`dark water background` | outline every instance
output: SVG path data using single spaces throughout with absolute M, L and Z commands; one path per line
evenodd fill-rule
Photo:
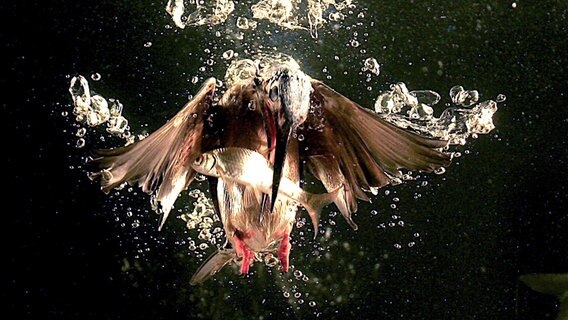
M 295 229 L 291 263 L 320 284 L 299 281 L 285 282 L 293 298 L 285 298 L 281 289 L 287 278 L 257 263 L 252 276 L 242 279 L 227 270 L 201 287 L 189 287 L 188 280 L 199 264 L 182 241 L 189 235 L 180 220 L 171 219 L 162 233 L 156 231 L 157 216 L 148 213 L 148 196 L 137 194 L 108 198 L 86 177 L 80 161 L 88 149 L 76 149 L 73 123 L 60 112 L 70 111 L 69 76 L 99 72 L 103 79 L 90 84 L 103 95 L 120 99 L 135 131 L 154 130 L 171 117 L 199 86 L 189 81 L 209 55 L 202 50 L 210 47 L 219 63 L 198 75 L 222 77 L 225 66 L 219 56 L 225 45 L 206 28 L 177 30 L 164 10 L 166 1 L 28 1 L 0 4 L 0 13 L 5 26 L 0 33 L 4 69 L 0 77 L 2 90 L 4 185 L 9 189 L 4 195 L 4 267 L 8 266 L 2 300 L 14 319 L 55 317 L 76 319 L 309 318 L 343 319 L 347 317 L 390 319 L 553 319 L 558 306 L 553 298 L 533 292 L 517 279 L 524 273 L 568 272 L 567 152 L 568 106 L 568 3 L 563 1 L 518 1 L 515 9 L 510 1 L 467 1 L 358 1 L 374 24 L 358 27 L 361 49 L 346 46 L 354 30 L 322 33 L 318 43 L 299 33 L 287 33 L 226 47 L 242 52 L 261 43 L 275 45 L 298 59 L 309 75 L 319 78 L 362 105 L 371 106 L 377 94 L 392 82 L 403 81 L 412 89 L 433 89 L 446 97 L 449 88 L 456 84 L 479 90 L 485 100 L 505 93 L 507 99 L 495 116 L 496 130 L 457 150 L 470 152 L 451 166 L 444 175 L 425 178 L 429 185 L 418 189 L 416 182 L 387 188 L 392 193 L 375 197 L 373 205 L 362 205 L 355 218 L 361 230 L 354 232 L 338 217 L 334 226 L 324 217 L 322 225 L 333 229 L 331 240 L 321 242 L 332 259 L 314 257 L 314 242 L 309 236 L 303 241 Z M 382 65 L 381 76 L 372 78 L 373 91 L 367 91 L 358 72 L 362 59 L 373 55 Z M 128 221 L 123 212 L 130 206 L 141 223 L 139 228 L 122 227 L 114 220 Z M 86 147 L 117 147 L 118 141 L 99 141 L 93 134 Z M 392 215 L 400 215 L 406 227 L 376 228 L 382 223 L 394 222 Z M 327 66 L 332 79 L 326 81 L 323 67 Z M 302 293 L 303 305 L 293 294 Z M 398 196 L 397 209 L 389 208 Z M 369 213 L 373 208 L 380 212 L 376 217 Z

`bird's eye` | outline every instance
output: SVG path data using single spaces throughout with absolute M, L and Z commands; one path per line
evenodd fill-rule
M 205 158 L 206 157 L 202 154 L 200 155 L 195 159 L 194 164 L 196 165 L 200 165 L 204 162 Z
M 269 97 L 271 101 L 276 101 L 278 98 L 279 90 L 277 85 L 273 85 L 275 86 L 272 86 L 269 92 Z

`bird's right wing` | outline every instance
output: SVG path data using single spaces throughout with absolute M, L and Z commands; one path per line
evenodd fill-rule
M 91 177 L 96 178 L 101 177 L 101 188 L 106 193 L 125 182 L 141 187 L 144 192 L 150 194 L 155 193 L 156 199 L 161 205 L 163 213 L 162 220 L 160 224 L 161 228 L 180 192 L 187 188 L 195 176 L 195 172 L 190 165 L 201 152 L 204 123 L 206 112 L 212 105 L 216 82 L 214 78 L 207 80 L 193 99 L 167 123 L 144 139 L 125 147 L 107 150 L 97 150 L 93 152 L 94 158 L 91 162 L 99 171 L 94 172 Z

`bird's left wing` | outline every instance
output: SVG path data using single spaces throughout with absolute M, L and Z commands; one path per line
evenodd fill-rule
M 357 211 L 357 199 L 370 200 L 364 191 L 370 191 L 392 182 L 392 178 L 402 176 L 400 169 L 404 169 L 429 172 L 450 164 L 451 155 L 440 150 L 447 145 L 447 141 L 420 136 L 391 124 L 372 111 L 364 108 L 335 91 L 320 81 L 312 79 L 311 110 L 307 120 L 297 134 L 302 135 L 300 143 L 300 156 L 314 176 L 321 181 L 328 191 L 343 186 L 336 203 L 341 212 L 352 227 L 357 228 L 351 218 L 351 213 Z
M 193 99 L 167 123 L 144 139 L 125 147 L 107 150 L 97 150 L 93 152 L 94 156 L 92 163 L 99 170 L 91 175 L 94 178 L 101 177 L 101 189 L 106 193 L 125 182 L 141 187 L 144 192 L 150 194 L 155 194 L 163 212 L 160 228 L 162 227 L 179 193 L 188 187 L 196 174 L 190 165 L 201 152 L 205 121 L 208 109 L 212 106 L 216 82 L 214 78 L 207 80 Z

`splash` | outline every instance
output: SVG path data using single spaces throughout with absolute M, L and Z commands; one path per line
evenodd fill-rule
M 479 134 L 487 134 L 494 129 L 493 116 L 498 109 L 496 100 L 489 100 L 479 102 L 479 93 L 475 90 L 466 90 L 460 86 L 455 86 L 450 89 L 450 97 L 453 105 L 443 111 L 439 117 L 434 117 L 434 107 L 441 99 L 439 94 L 430 90 L 419 90 L 409 91 L 403 82 L 391 85 L 391 90 L 379 95 L 375 103 L 375 111 L 388 121 L 400 127 L 410 129 L 420 134 L 447 140 L 452 144 L 465 144 L 468 137 L 475 137 Z M 504 96 L 500 95 L 497 100 L 500 101 L 504 100 Z
M 243 30 L 256 29 L 259 20 L 265 20 L 286 29 L 297 30 L 308 30 L 313 38 L 318 38 L 318 32 L 328 21 L 339 21 L 345 17 L 344 10 L 356 8 L 352 0 L 337 1 L 333 0 L 261 0 L 249 7 L 253 17 L 236 17 L 236 27 Z M 217 25 L 225 22 L 235 10 L 235 2 L 228 0 L 205 1 L 193 0 L 169 0 L 165 9 L 171 16 L 176 26 L 183 29 L 188 26 Z

